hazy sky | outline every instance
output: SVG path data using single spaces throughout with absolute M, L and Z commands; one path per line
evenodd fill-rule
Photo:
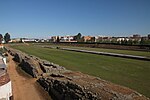
M 135 33 L 138 33 L 142 35 L 147 35 L 150 31 L 150 0 L 0 0 L 0 33 L 5 35 L 6 31 L 10 33 L 12 37 L 29 37 L 46 38 L 50 36 L 59 35 L 63 36 L 64 35 L 74 35 L 79 32 L 85 35 L 94 35 L 115 36 L 129 36 Z

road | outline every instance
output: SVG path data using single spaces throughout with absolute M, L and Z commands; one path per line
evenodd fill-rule
M 13 96 L 14 100 L 52 100 L 47 92 L 45 91 L 44 90 L 36 81 L 36 79 L 31 77 L 19 68 L 14 61 L 13 61 L 11 56 L 9 56 L 8 71 L 10 78 L 12 82 L 13 92 Z

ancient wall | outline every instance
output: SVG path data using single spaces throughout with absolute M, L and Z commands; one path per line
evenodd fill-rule
M 67 70 L 63 67 L 58 65 L 45 60 L 43 60 L 37 57 L 30 55 L 28 55 L 18 50 L 10 49 L 9 47 L 8 52 L 13 56 L 14 56 L 13 60 L 17 62 L 20 67 L 29 74 L 35 78 L 39 76 L 50 74 L 54 73 L 58 73 L 58 74 L 62 72 L 69 71 Z

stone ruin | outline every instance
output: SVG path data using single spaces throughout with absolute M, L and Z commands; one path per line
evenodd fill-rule
M 18 50 L 10 49 L 7 51 L 13 56 L 14 56 L 13 60 L 17 62 L 18 64 L 22 69 L 33 77 L 36 78 L 40 76 L 50 75 L 50 74 L 54 73 L 58 73 L 58 74 L 62 72 L 69 71 L 67 70 L 63 67 L 53 63 L 51 63 L 45 60 L 43 60 L 37 57 L 30 55 L 28 55 Z
M 140 94 L 128 88 L 117 85 L 114 84 L 98 78 L 84 74 L 80 72 L 67 72 L 60 75 L 56 74 L 51 74 L 50 76 L 39 78 L 38 82 L 40 83 L 42 87 L 56 98 L 56 100 L 144 100 L 148 99 L 146 98 Z
M 32 77 L 37 78 L 37 82 L 49 93 L 54 100 L 148 100 L 150 99 L 137 92 L 129 88 L 114 84 L 110 82 L 103 80 L 102 79 L 78 72 L 68 70 L 63 67 L 45 60 L 40 59 L 40 58 L 34 56 L 28 55 L 20 51 L 9 48 L 7 48 L 8 52 L 13 56 L 14 56 L 14 61 L 16 61 L 23 70 L 32 76 Z

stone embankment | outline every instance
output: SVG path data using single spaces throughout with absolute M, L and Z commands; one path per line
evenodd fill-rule
M 18 63 L 21 68 L 32 76 L 37 78 L 37 82 L 54 98 L 52 99 L 61 100 L 107 100 L 149 100 L 149 99 L 137 92 L 128 88 L 114 84 L 110 82 L 103 80 L 99 78 L 87 75 L 80 72 L 75 72 L 67 70 L 63 67 L 45 60 L 43 60 L 37 57 L 25 54 L 20 51 L 9 48 L 7 48 L 9 53 L 13 56 L 14 56 L 14 60 Z

